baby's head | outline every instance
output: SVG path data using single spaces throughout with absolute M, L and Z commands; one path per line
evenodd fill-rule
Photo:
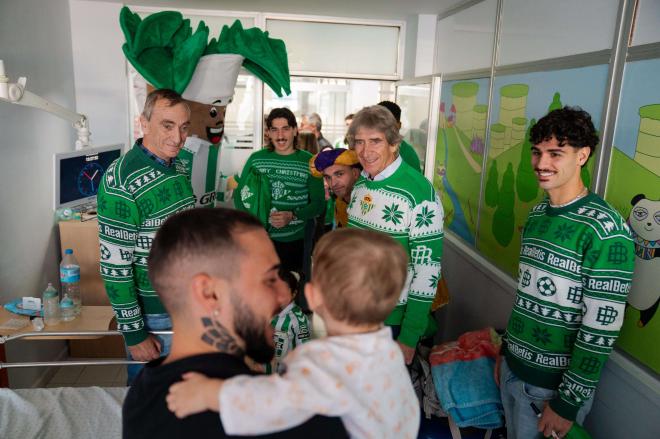
M 359 229 L 338 229 L 323 236 L 317 244 L 313 254 L 313 272 L 312 279 L 305 291 L 311 308 L 319 313 L 326 320 L 330 318 L 349 325 L 362 326 L 382 323 L 394 308 L 400 296 L 407 274 L 407 256 L 402 246 L 385 234 Z

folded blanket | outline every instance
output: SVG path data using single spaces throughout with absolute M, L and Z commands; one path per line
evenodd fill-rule
M 443 408 L 452 418 L 459 427 L 472 427 L 490 429 L 503 426 L 503 411 L 499 390 L 494 380 L 494 368 L 495 358 L 499 350 L 500 340 L 494 330 L 488 328 L 483 330 L 464 334 L 455 342 L 450 342 L 434 347 L 429 359 L 436 391 Z

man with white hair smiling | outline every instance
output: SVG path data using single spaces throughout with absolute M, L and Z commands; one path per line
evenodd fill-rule
M 391 112 L 383 106 L 378 105 L 364 108 L 356 114 L 348 131 L 349 146 L 354 149 L 363 168 L 362 177 L 354 185 L 348 210 L 348 226 L 374 230 L 390 235 L 405 248 L 409 256 L 408 277 L 397 306 L 384 323 L 393 328 L 393 334 L 402 350 L 407 364 L 411 364 L 418 341 L 433 334 L 437 328 L 430 311 L 440 277 L 440 264 L 442 252 L 443 224 L 443 209 L 432 185 L 424 176 L 403 161 L 399 154 L 399 145 L 402 139 L 397 122 Z

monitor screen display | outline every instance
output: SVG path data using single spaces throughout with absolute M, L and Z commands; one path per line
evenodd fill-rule
M 116 145 L 105 147 L 84 149 L 70 153 L 55 154 L 55 208 L 73 207 L 94 202 L 103 175 L 110 164 L 121 155 L 123 145 Z

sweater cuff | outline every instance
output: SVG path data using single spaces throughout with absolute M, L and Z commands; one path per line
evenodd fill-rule
M 406 328 L 402 325 L 400 334 L 397 340 L 401 343 L 407 346 L 412 348 L 416 348 L 418 342 L 421 336 L 412 332 L 411 330 Z
M 557 397 L 549 402 L 550 408 L 557 413 L 561 417 L 574 422 L 576 419 L 577 413 L 580 407 L 569 403 L 557 396 Z
M 126 343 L 129 346 L 133 346 L 138 344 L 142 342 L 147 339 L 148 335 L 147 331 L 143 329 L 137 331 L 123 332 L 122 333 Z

